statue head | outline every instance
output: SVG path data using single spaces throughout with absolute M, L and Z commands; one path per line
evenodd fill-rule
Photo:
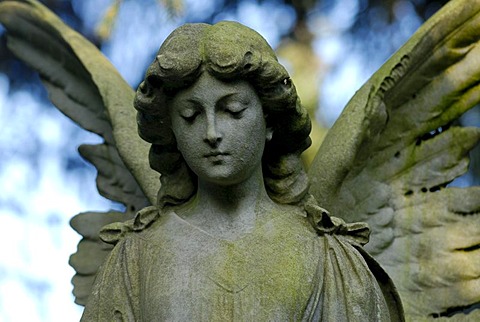
M 160 48 L 154 61 L 148 68 L 145 78 L 137 90 L 134 105 L 138 112 L 137 117 L 140 137 L 152 144 L 149 157 L 151 167 L 161 173 L 162 186 L 159 193 L 159 202 L 160 206 L 181 204 L 195 195 L 197 180 L 196 176 L 188 166 L 178 148 L 169 110 L 178 94 L 193 86 L 205 73 L 218 80 L 219 84 L 248 83 L 248 87 L 256 93 L 264 115 L 266 126 L 273 135 L 266 139 L 261 159 L 266 190 L 272 199 L 280 203 L 294 203 L 300 201 L 307 191 L 308 183 L 299 155 L 310 145 L 310 120 L 306 110 L 302 107 L 294 86 L 285 68 L 279 64 L 274 52 L 262 36 L 251 29 L 235 22 L 221 22 L 214 25 L 202 24 L 187 24 L 173 31 Z

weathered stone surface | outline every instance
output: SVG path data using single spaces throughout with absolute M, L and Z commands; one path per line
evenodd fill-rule
M 446 184 L 463 173 L 468 166 L 468 153 L 480 138 L 479 129 L 450 126 L 459 116 L 479 102 L 478 41 L 480 37 L 480 1 L 453 0 L 434 16 L 358 91 L 326 138 L 310 170 L 311 188 L 298 156 L 309 144 L 310 121 L 283 66 L 279 65 L 272 49 L 257 33 L 239 24 L 223 22 L 214 26 L 190 24 L 177 29 L 164 43 L 137 92 L 135 101 L 141 137 L 153 144 L 151 148 L 137 136 L 134 110 L 131 105 L 135 94 L 95 47 L 67 27 L 35 0 L 1 2 L 0 19 L 8 31 L 9 48 L 40 72 L 52 99 L 62 111 L 85 128 L 103 136 L 106 144 L 82 148 L 80 152 L 100 170 L 97 182 L 101 194 L 127 205 L 125 213 L 77 216 L 71 223 L 84 237 L 71 261 L 79 273 L 74 279 L 77 301 L 84 303 L 100 263 L 108 256 L 83 319 L 104 321 L 114 317 L 128 320 L 177 319 L 270 319 L 379 320 L 402 319 L 401 308 L 392 283 L 377 263 L 359 246 L 367 241 L 367 228 L 359 223 L 348 224 L 330 215 L 309 198 L 307 191 L 335 216 L 351 221 L 368 221 L 373 231 L 371 243 L 366 246 L 398 284 L 410 320 L 427 320 L 435 318 L 475 320 L 480 302 L 479 227 L 480 196 L 478 186 L 467 189 L 445 188 Z M 104 241 L 117 244 L 111 254 L 97 234 L 102 225 L 112 222 L 101 234 Z M 158 172 L 162 173 L 159 199 Z M 155 206 L 140 209 L 150 203 Z
M 479 258 L 480 197 L 478 187 L 465 189 L 445 188 L 448 183 L 466 172 L 469 160 L 468 153 L 480 141 L 480 129 L 450 126 L 465 112 L 480 102 L 480 92 L 478 86 L 480 75 L 479 53 L 480 25 L 480 1 L 451 1 L 420 28 L 414 36 L 374 74 L 352 99 L 325 139 L 310 170 L 312 185 L 310 191 L 324 208 L 348 221 L 367 221 L 372 229 L 371 242 L 365 247 L 382 264 L 398 286 L 404 304 L 407 317 L 415 321 L 443 316 L 459 319 L 472 318 L 464 313 L 480 305 L 480 263 Z

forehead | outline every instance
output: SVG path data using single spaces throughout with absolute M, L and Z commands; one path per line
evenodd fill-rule
M 194 84 L 189 87 L 178 92 L 173 98 L 173 102 L 184 101 L 191 101 L 206 102 L 215 101 L 226 96 L 235 95 L 246 98 L 254 96 L 253 97 L 257 98 L 257 95 L 254 89 L 250 83 L 244 80 L 237 80 L 225 82 L 214 77 L 205 71 L 197 80 Z

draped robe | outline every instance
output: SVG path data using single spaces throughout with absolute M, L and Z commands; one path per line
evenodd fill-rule
M 146 219 L 139 227 L 116 233 L 118 242 L 97 276 L 96 281 L 81 321 L 403 321 L 403 313 L 398 295 L 388 276 L 372 258 L 361 249 L 346 228 L 341 232 L 324 233 L 313 227 L 299 208 L 285 206 L 282 211 L 276 211 L 263 217 L 257 222 L 253 231 L 235 240 L 228 240 L 215 237 L 185 221 L 173 211 Z M 140 223 L 143 218 L 136 218 Z

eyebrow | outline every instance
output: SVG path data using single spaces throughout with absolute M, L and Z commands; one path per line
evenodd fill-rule
M 234 92 L 228 93 L 221 97 L 215 102 L 215 106 L 219 105 L 217 104 L 219 103 L 229 99 L 232 97 L 236 96 L 241 94 L 241 92 L 235 91 Z M 204 104 L 202 103 L 202 99 L 197 98 L 193 97 L 194 98 L 189 98 L 185 101 L 187 102 L 195 104 L 195 106 L 202 107 L 203 109 Z
M 234 93 L 230 93 L 226 95 L 225 95 L 218 100 L 216 106 L 219 103 L 224 103 L 224 102 L 229 100 L 231 98 L 242 94 L 239 92 L 232 92 Z

